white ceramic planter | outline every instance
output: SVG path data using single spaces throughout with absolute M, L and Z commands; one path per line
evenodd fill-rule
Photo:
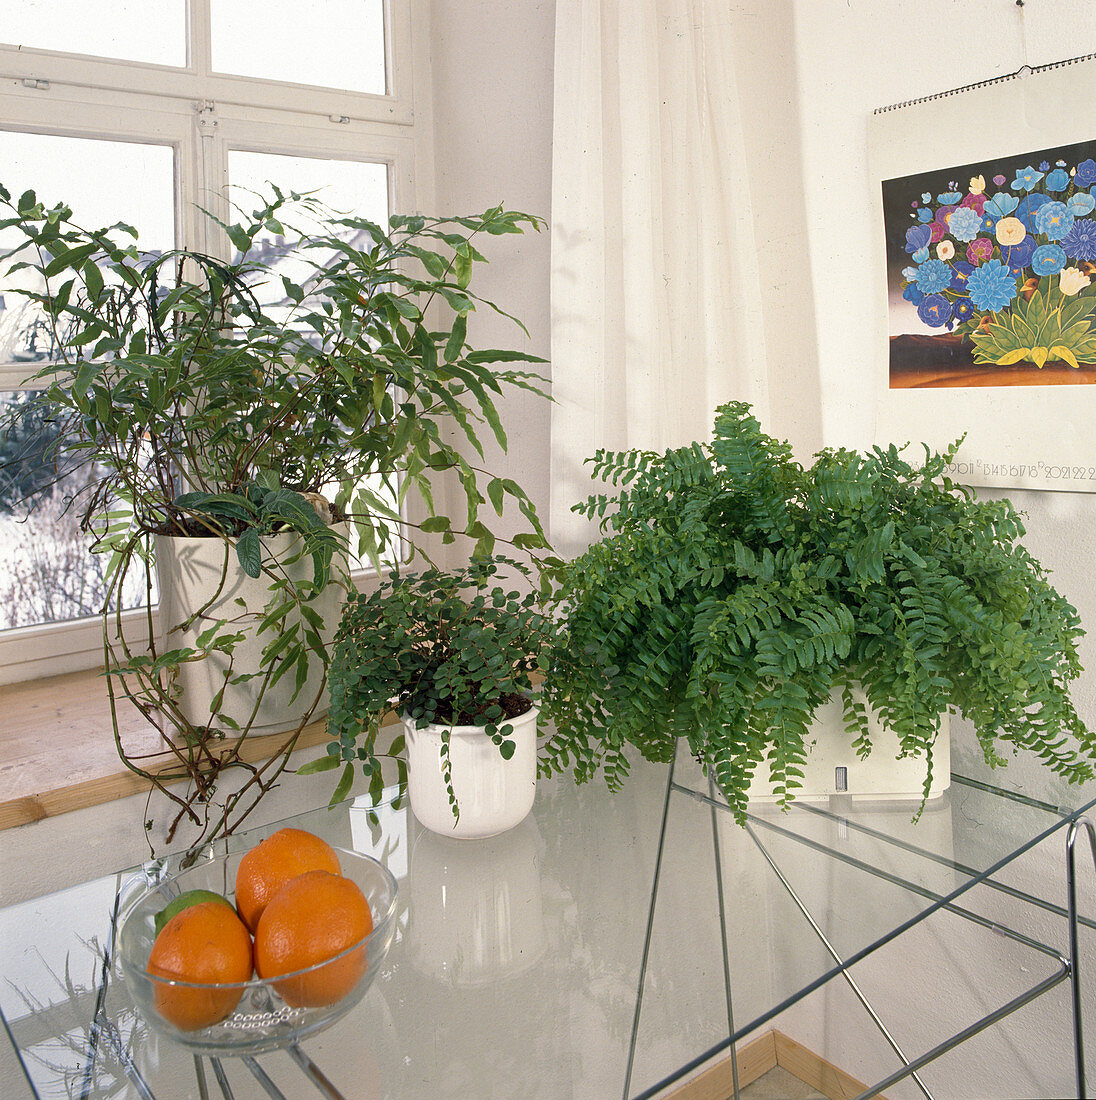
M 532 809 L 536 782 L 536 745 L 538 708 L 534 707 L 518 718 L 509 720 L 516 752 L 506 761 L 481 726 L 432 726 L 416 729 L 413 721 L 403 719 L 407 748 L 409 801 L 414 815 L 423 826 L 441 835 L 463 839 L 475 839 L 497 835 L 519 824 Z M 443 775 L 441 757 L 442 732 L 450 728 L 449 752 L 452 784 L 459 808 L 459 819 L 454 818 Z
M 916 799 L 923 798 L 927 764 L 923 757 L 898 757 L 900 748 L 897 736 L 882 725 L 861 692 L 854 689 L 854 694 L 866 708 L 872 751 L 866 760 L 858 757 L 852 745 L 852 737 L 845 727 L 839 691 L 835 691 L 829 700 L 818 709 L 808 738 L 809 748 L 801 787 L 793 791 L 794 800 L 824 799 L 839 794 L 878 800 Z M 939 797 L 950 785 L 950 716 L 943 714 L 933 751 L 933 776 L 929 799 Z M 764 761 L 755 772 L 749 795 L 751 801 L 775 801 L 767 765 Z
M 219 619 L 227 620 L 224 631 L 239 631 L 246 636 L 235 645 L 232 656 L 215 652 L 203 659 L 179 664 L 177 673 L 178 705 L 189 722 L 198 726 L 209 724 L 212 702 L 228 676 L 259 671 L 262 649 L 274 639 L 273 632 L 255 633 L 272 596 L 269 577 L 250 578 L 239 568 L 234 543 L 220 538 L 156 537 L 162 640 L 165 649 L 196 648 L 199 635 Z M 293 730 L 307 714 L 311 721 L 322 717 L 328 709 L 322 662 L 313 659 L 305 686 L 291 703 L 296 681 L 292 669 L 260 697 L 262 677 L 226 686 L 219 711 L 243 727 L 251 720 L 251 730 L 266 733 Z M 325 622 L 324 642 L 331 644 L 347 592 L 341 580 L 347 570 L 335 562 L 329 586 L 310 603 Z M 262 538 L 264 565 L 272 559 L 284 563 L 296 553 L 300 537 L 291 532 Z M 313 560 L 308 555 L 282 568 L 285 575 L 293 581 L 310 581 L 313 575 Z M 196 609 L 206 608 L 190 625 L 184 625 Z M 287 621 L 295 621 L 292 611 Z

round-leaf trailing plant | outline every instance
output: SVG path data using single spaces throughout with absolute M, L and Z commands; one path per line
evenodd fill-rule
M 345 545 L 379 565 L 413 544 L 416 526 L 447 542 L 469 537 L 480 554 L 491 554 L 496 539 L 480 512 L 487 501 L 499 515 L 510 498 L 531 525 L 511 540 L 526 551 L 547 545 L 533 506 L 519 486 L 482 468 L 483 436 L 507 446 L 495 399 L 513 386 L 544 394 L 542 377 L 517 365 L 542 361 L 522 351 L 471 348 L 467 341 L 468 316 L 478 307 L 504 312 L 469 286 L 484 238 L 542 228 L 539 218 L 497 207 L 472 217 L 393 216 L 387 227 L 330 210 L 313 195 L 287 194 L 274 186 L 232 225 L 210 215 L 224 231 L 228 258 L 182 250 L 142 252 L 130 225 L 85 230 L 64 203 L 48 207 L 30 190 L 15 199 L 0 186 L 0 229 L 15 242 L 5 255 L 4 273 L 19 276 L 40 369 L 29 382 L 30 397 L 12 403 L 0 432 L 11 443 L 48 441 L 44 456 L 58 477 L 82 469 L 83 498 L 74 503 L 93 550 L 108 557 L 107 590 L 103 595 L 105 652 L 112 704 L 125 695 L 163 733 L 163 750 L 153 762 L 131 755 L 114 725 L 122 761 L 178 808 L 168 836 L 185 817 L 205 834 L 232 831 L 283 772 L 301 731 L 323 696 L 322 686 L 301 721 L 257 764 L 239 752 L 251 728 L 213 707 L 207 721 L 193 723 L 179 708 L 175 683 L 180 665 L 222 654 L 232 683 L 253 681 L 257 695 L 284 678 L 301 693 L 311 668 L 330 660 L 313 602 L 330 578 L 333 556 Z M 258 625 L 265 644 L 259 668 L 244 671 L 231 663 L 241 636 L 238 623 L 214 618 L 195 645 L 165 649 L 149 608 L 147 640 L 122 629 L 122 608 L 154 603 L 154 554 L 157 535 L 206 536 L 226 541 L 242 573 L 268 580 L 270 598 Z M 297 583 L 262 548 L 261 535 L 297 532 L 297 555 L 314 565 Z M 453 478 L 459 503 L 453 516 L 435 507 L 432 488 L 441 474 Z M 246 769 L 243 786 L 219 805 L 212 800 L 218 778 L 229 768 Z M 37 488 L 42 474 L 12 471 L 0 479 Z M 414 500 L 417 525 L 406 521 L 408 500 Z M 331 521 L 349 521 L 349 540 Z M 2 452 L 13 467 L 27 456 Z
M 542 772 L 570 770 L 583 782 L 601 767 L 611 788 L 627 776 L 629 745 L 653 761 L 670 761 L 678 738 L 683 738 L 743 821 L 751 777 L 765 767 L 784 805 L 799 787 L 813 712 L 837 689 L 841 694 L 849 734 L 861 758 L 872 751 L 863 706 L 855 703 L 851 688 L 860 684 L 870 705 L 900 740 L 902 754 L 927 758 L 926 797 L 932 778 L 932 752 L 941 714 L 952 708 L 973 723 L 987 763 L 1002 764 L 998 741 L 1033 753 L 1072 783 L 1093 777 L 1096 742 L 1071 705 L 1067 687 L 1081 672 L 1076 649 L 1082 631 L 1076 610 L 1051 585 L 1044 570 L 1019 541 L 1025 529 L 1009 501 L 980 501 L 945 476 L 958 445 L 914 468 L 894 445 L 864 453 L 827 448 L 806 469 L 793 460 L 789 445 L 766 435 L 746 404 L 730 403 L 717 410 L 713 440 L 665 452 L 597 452 L 594 473 L 617 489 L 614 495 L 595 495 L 574 510 L 601 522 L 603 537 L 556 573 L 561 635 L 546 681 L 542 713 L 557 726 L 541 753 Z
M 408 716 L 420 729 L 432 724 L 482 726 L 505 760 L 514 754 L 510 722 L 534 706 L 533 674 L 545 668 L 557 633 L 556 623 L 544 610 L 538 590 L 518 591 L 514 580 L 502 581 L 501 573 L 530 578 L 529 567 L 502 555 L 473 559 L 468 567 L 453 571 L 391 572 L 376 592 L 349 594 L 336 635 L 328 680 L 330 699 L 328 757 L 304 767 L 311 772 L 344 766 L 332 803 L 346 796 L 359 763 L 376 805 L 385 784 L 381 762 L 394 760 L 401 798 L 406 786 L 404 733 L 398 724 L 381 725 L 394 712 Z M 441 766 L 454 817 L 460 816 L 453 789 L 448 756 L 449 736 L 441 733 Z

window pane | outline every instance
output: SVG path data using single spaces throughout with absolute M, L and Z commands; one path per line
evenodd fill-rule
M 174 246 L 174 153 L 172 147 L 12 132 L 0 130 L 0 181 L 15 198 L 30 189 L 48 207 L 63 201 L 72 207 L 75 220 L 84 227 L 97 228 L 123 221 L 137 229 L 139 246 L 145 250 L 166 251 Z M 51 334 L 42 314 L 29 302 L 14 292 L 15 288 L 36 289 L 33 272 L 23 270 L 5 277 L 6 264 L 0 264 L 0 364 L 28 364 L 27 375 L 35 371 L 31 364 L 52 358 Z M 11 229 L 0 232 L 0 255 L 20 240 L 19 234 Z M 140 187 L 119 185 L 125 180 L 140 180 Z
M 377 94 L 386 93 L 383 0 L 324 0 L 322 11 L 299 4 L 299 0 L 211 0 L 213 71 Z
M 87 476 L 78 472 L 58 479 L 46 452 L 52 437 L 50 424 L 32 418 L 17 432 L 0 437 L 0 629 L 66 621 L 98 615 L 106 599 L 105 556 L 89 553 L 90 536 L 80 530 L 81 488 L 86 486 Z M 143 605 L 145 597 L 142 571 L 134 569 L 123 591 L 123 605 L 126 609 Z M 28 392 L 0 392 L 0 416 L 28 401 Z
M 285 193 L 292 191 L 300 193 L 317 192 L 316 197 L 332 210 L 386 225 L 389 214 L 387 168 L 386 164 L 295 157 L 285 155 L 232 151 L 229 155 L 230 200 L 248 212 L 256 205 L 254 192 L 268 197 L 272 182 Z M 307 263 L 289 258 L 272 265 L 272 275 L 263 286 L 256 287 L 256 293 L 264 306 L 274 306 L 285 299 L 279 277 L 282 273 L 295 282 L 303 282 L 319 256 L 313 251 Z M 259 244 L 267 260 L 289 250 L 292 243 L 279 238 L 260 239 Z M 302 229 L 309 228 L 304 217 L 295 213 L 288 219 Z
M 255 205 L 253 192 L 269 194 L 268 183 L 274 183 L 284 192 L 318 192 L 317 197 L 334 210 L 386 226 L 389 215 L 388 174 L 386 164 L 305 158 L 282 155 L 233 151 L 229 155 L 230 198 L 247 211 Z M 256 296 L 271 315 L 277 317 L 282 308 L 288 321 L 294 311 L 279 278 L 283 274 L 296 284 L 305 282 L 315 262 L 321 262 L 320 253 L 312 251 L 309 264 L 289 258 L 277 261 L 278 253 L 290 251 L 293 243 L 280 238 L 260 239 L 258 243 L 263 257 L 271 266 L 271 272 L 264 283 L 255 287 Z M 395 495 L 378 476 L 362 478 L 359 488 L 377 495 L 391 508 L 396 508 Z M 309 228 L 301 217 L 290 217 L 301 229 Z M 333 500 L 337 486 L 328 486 L 323 491 Z M 354 568 L 365 568 L 369 563 L 359 560 L 352 563 Z
M 181 67 L 186 66 L 185 0 L 5 0 L 0 25 L 0 40 L 13 45 Z
M 284 191 L 318 191 L 318 197 L 329 207 L 384 223 L 388 216 L 388 172 L 386 164 L 377 162 L 340 160 L 234 150 L 229 152 L 229 176 L 232 187 L 261 191 L 267 183 L 274 182 Z
M 70 620 L 99 613 L 105 600 L 104 558 L 89 553 L 90 536 L 78 530 L 85 474 L 72 473 L 59 479 L 46 452 L 53 430 L 49 423 L 29 421 L 19 431 L 0 439 L 0 628 Z M 122 221 L 138 229 L 140 248 L 162 252 L 174 246 L 174 155 L 171 147 L 0 131 L 0 181 L 15 197 L 30 189 L 49 207 L 63 201 L 73 207 L 75 221 L 92 229 Z M 54 356 L 53 335 L 44 315 L 15 290 L 36 287 L 35 273 L 24 269 L 8 277 L 4 262 L 0 266 L 0 366 L 6 366 L 17 384 Z M 0 392 L 0 418 L 14 404 L 27 403 L 29 391 Z M 0 254 L 21 240 L 16 230 L 0 231 Z M 145 594 L 137 584 L 122 596 L 125 607 L 139 605 Z M 140 180 L 140 187 L 119 184 L 126 181 Z

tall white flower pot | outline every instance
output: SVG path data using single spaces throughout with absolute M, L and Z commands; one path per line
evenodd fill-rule
M 508 761 L 480 726 L 453 726 L 430 725 L 418 730 L 408 717 L 402 718 L 407 748 L 408 776 L 408 796 L 413 814 L 424 827 L 442 835 L 466 840 L 494 836 L 518 825 L 532 809 L 536 783 L 536 747 L 538 708 L 534 707 L 509 722 L 516 751 Z M 442 733 L 448 729 L 452 785 L 459 810 L 459 818 L 454 817 L 446 787 L 441 758 Z
M 156 556 L 160 594 L 161 638 L 165 650 L 199 647 L 199 636 L 220 620 L 226 621 L 217 633 L 241 633 L 231 653 L 212 652 L 203 658 L 179 663 L 175 678 L 178 706 L 192 726 L 217 725 L 217 714 L 261 734 L 295 729 L 303 719 L 316 720 L 328 712 L 324 666 L 318 655 L 310 654 L 308 678 L 295 699 L 296 671 L 290 668 L 276 684 L 263 690 L 263 675 L 235 683 L 226 682 L 237 675 L 260 672 L 262 650 L 278 636 L 270 629 L 259 635 L 258 628 L 272 600 L 280 597 L 270 590 L 271 578 L 262 572 L 258 578 L 248 577 L 239 566 L 234 543 L 224 539 L 156 536 Z M 279 574 L 291 582 L 312 581 L 314 567 L 311 556 L 299 557 L 300 535 L 290 532 L 263 537 L 263 565 L 274 563 Z M 329 646 L 336 630 L 345 596 L 345 563 L 334 562 L 328 586 L 308 603 L 326 624 L 320 638 Z M 285 624 L 299 623 L 302 639 L 305 626 L 298 610 L 292 609 Z M 224 693 L 216 709 L 214 700 L 223 687 Z
M 807 740 L 809 748 L 801 786 L 793 791 L 794 800 L 824 799 L 837 794 L 876 800 L 922 799 L 928 764 L 923 756 L 899 757 L 900 747 L 897 735 L 883 725 L 858 688 L 853 694 L 866 708 L 872 751 L 865 760 L 857 756 L 843 718 L 840 692 L 835 690 L 828 701 L 817 709 Z M 933 749 L 933 773 L 929 799 L 936 798 L 950 787 L 950 718 L 946 713 L 941 716 L 940 726 Z M 775 800 L 767 763 L 763 762 L 756 770 L 748 799 L 762 802 Z

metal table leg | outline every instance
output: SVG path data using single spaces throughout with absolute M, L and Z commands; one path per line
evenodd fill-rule
M 1082 817 L 1071 822 L 1068 830 L 1066 843 L 1067 855 L 1067 904 L 1069 924 L 1069 959 L 1071 975 L 1076 1083 L 1078 1100 L 1087 1100 L 1088 1096 L 1085 1073 L 1084 1042 L 1079 964 L 1078 920 L 1076 890 L 1075 846 L 1078 835 L 1083 827 L 1088 839 L 1091 852 L 1096 865 L 1096 829 L 1089 819 Z
M 675 743 L 674 753 L 670 765 L 664 800 L 645 936 L 640 967 L 635 1006 L 622 1095 L 624 1100 L 629 1100 L 636 1046 L 641 1015 L 643 993 L 652 939 L 657 897 L 666 837 L 671 794 L 674 788 L 674 774 L 677 757 L 677 747 Z

